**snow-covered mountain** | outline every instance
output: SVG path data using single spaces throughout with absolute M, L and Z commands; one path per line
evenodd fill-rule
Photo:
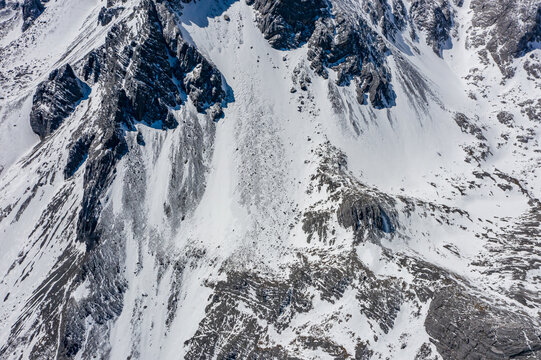
M 541 359 L 541 3 L 531 0 L 0 0 L 0 359 Z

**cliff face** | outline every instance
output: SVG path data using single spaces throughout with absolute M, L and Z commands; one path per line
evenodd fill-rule
M 539 358 L 541 352 L 540 309 L 541 229 L 539 120 L 541 116 L 540 6 L 530 1 L 318 0 L 254 1 L 60 0 L 53 2 L 0 0 L 0 247 L 0 359 L 174 358 L 199 359 L 466 359 Z

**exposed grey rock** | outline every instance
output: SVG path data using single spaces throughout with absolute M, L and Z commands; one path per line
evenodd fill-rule
M 470 7 L 473 11 L 472 23 L 475 30 L 469 40 L 470 45 L 481 49 L 481 55 L 485 57 L 490 55 L 500 68 L 503 74 L 507 77 L 513 76 L 515 71 L 511 63 L 516 56 L 523 56 L 533 50 L 532 44 L 541 37 L 540 33 L 541 13 L 539 4 L 532 2 L 523 2 L 511 0 L 492 1 L 482 0 L 475 0 L 471 2 Z
M 98 23 L 103 26 L 107 25 L 112 21 L 114 17 L 118 16 L 118 14 L 124 9 L 121 7 L 115 7 L 111 8 L 102 7 L 100 10 L 98 17 Z
M 259 12 L 258 25 L 265 37 L 274 48 L 290 49 L 298 47 L 307 41 L 314 31 L 316 20 L 320 17 L 328 13 L 328 3 L 322 0 L 282 0 L 278 1 L 256 0 L 252 2 L 255 9 Z
M 500 123 L 507 126 L 508 127 L 512 128 L 514 125 L 514 115 L 508 112 L 502 111 L 497 114 L 497 118 Z
M 412 20 L 417 28 L 426 34 L 426 41 L 441 58 L 443 49 L 448 49 L 452 46 L 451 41 L 451 30 L 454 24 L 453 18 L 454 14 L 450 1 L 446 0 L 431 1 L 429 0 L 416 0 L 411 5 L 409 13 Z
M 121 228 L 122 224 L 105 222 L 108 226 L 103 229 L 105 236 L 112 241 L 98 247 L 84 259 L 80 259 L 74 264 L 78 269 L 71 274 L 73 281 L 70 292 L 83 283 L 87 284 L 88 294 L 84 299 L 68 299 L 65 309 L 66 318 L 58 338 L 53 338 L 57 342 L 59 338 L 58 351 L 61 357 L 68 359 L 77 356 L 86 359 L 92 358 L 95 354 L 96 349 L 102 348 L 107 345 L 108 322 L 119 316 L 123 308 L 123 296 L 127 285 L 122 273 L 122 268 L 125 256 L 124 244 L 119 237 L 118 230 L 112 230 L 114 226 Z M 108 210 L 104 213 L 108 218 L 112 218 Z M 85 338 L 85 332 L 89 330 L 89 337 Z M 87 346 L 83 352 L 83 345 Z
M 341 86 L 349 85 L 354 78 L 358 84 L 359 102 L 365 105 L 364 94 L 367 94 L 373 106 L 377 108 L 389 107 L 394 104 L 395 95 L 390 83 L 390 75 L 384 63 L 386 47 L 371 28 L 360 19 L 358 23 L 344 15 L 338 14 L 333 18 L 321 18 L 316 24 L 316 29 L 310 40 L 310 49 L 307 55 L 316 73 L 326 77 L 328 67 L 338 72 L 337 84 Z
M 309 211 L 304 213 L 303 225 L 302 228 L 304 232 L 308 235 L 307 241 L 310 243 L 315 233 L 317 234 L 319 240 L 325 242 L 328 236 L 329 230 L 327 224 L 331 218 L 331 214 L 326 211 Z
M 537 359 L 541 351 L 541 327 L 525 314 L 515 313 L 508 310 L 501 309 L 477 297 L 467 294 L 459 288 L 446 288 L 437 292 L 431 303 L 425 324 L 428 333 L 431 337 L 439 352 L 446 359 L 506 359 L 532 356 Z
M 105 54 L 101 51 L 92 51 L 87 55 L 83 65 L 82 66 L 82 74 L 84 81 L 93 84 L 98 82 L 101 70 L 101 65 L 104 61 Z
M 382 206 L 373 198 L 367 197 L 356 198 L 354 194 L 350 196 L 346 196 L 339 208 L 337 213 L 338 221 L 341 225 L 347 228 L 351 228 L 358 233 L 364 233 L 365 229 L 378 230 L 387 233 L 392 233 L 395 229 L 393 222 Z
M 456 113 L 454 118 L 457 125 L 461 128 L 462 132 L 467 133 L 471 135 L 474 135 L 477 139 L 482 141 L 486 141 L 486 137 L 484 136 L 481 128 L 479 127 L 463 113 Z
M 438 356 L 433 354 L 433 352 L 430 346 L 430 344 L 426 343 L 424 343 L 421 347 L 417 353 L 415 357 L 415 360 L 438 360 Z
M 70 65 L 67 64 L 60 68 L 51 72 L 47 80 L 39 84 L 33 98 L 33 104 L 30 116 L 30 123 L 34 132 L 39 135 L 42 140 L 48 135 L 54 132 L 62 123 L 75 109 L 78 104 L 84 97 L 88 95 L 89 90 L 88 86 L 78 79 Z
M 528 56 L 528 58 L 524 63 L 523 67 L 531 78 L 534 79 L 541 79 L 541 63 L 536 56 L 532 53 Z
M 309 312 L 313 307 L 314 296 L 306 290 L 313 287 L 320 298 L 331 303 L 343 297 L 346 290 L 353 288 L 357 291 L 356 299 L 360 302 L 362 314 L 375 321 L 386 332 L 391 328 L 403 300 L 400 289 L 400 282 L 393 280 L 380 280 L 351 253 L 339 257 L 328 263 L 324 254 L 322 261 L 309 262 L 299 254 L 300 265 L 292 269 L 291 275 L 286 279 L 268 279 L 249 272 L 238 272 L 227 270 L 228 279 L 214 284 L 209 284 L 214 290 L 210 303 L 206 308 L 206 315 L 199 325 L 198 332 L 185 344 L 189 347 L 188 358 L 246 358 L 250 359 L 287 358 L 297 358 L 294 354 L 275 348 L 267 348 L 262 345 L 267 330 L 262 324 L 270 324 L 279 332 L 287 328 L 296 314 Z M 307 349 L 318 349 L 336 358 L 344 359 L 352 356 L 332 339 L 320 334 L 301 337 L 296 344 Z M 373 351 L 365 344 L 359 344 L 356 353 L 359 359 L 368 358 Z M 242 311 L 241 308 L 249 308 L 249 312 Z
M 95 137 L 86 135 L 78 139 L 69 151 L 67 163 L 64 170 L 64 177 L 67 179 L 74 175 L 74 174 L 84 162 L 88 156 L 89 149 L 91 144 Z
M 29 28 L 35 19 L 39 17 L 44 10 L 45 9 L 43 5 L 41 0 L 24 0 L 22 7 L 23 25 L 22 30 L 24 31 Z
M 373 354 L 373 352 L 365 342 L 359 342 L 356 347 L 355 356 L 355 360 L 368 360 L 372 358 Z
M 488 156 L 492 154 L 486 138 L 483 133 L 483 131 L 480 127 L 476 125 L 475 120 L 470 119 L 462 113 L 455 113 L 454 119 L 457 124 L 461 129 L 462 132 L 475 136 L 478 141 L 477 146 L 464 146 L 463 148 L 467 155 L 465 161 L 470 162 L 473 160 L 479 163 L 480 162 L 486 160 Z
M 387 49 L 382 40 L 362 18 L 353 18 L 343 13 L 331 14 L 330 5 L 323 1 L 303 1 L 297 0 L 273 2 L 261 0 L 254 2 L 254 7 L 259 13 L 258 24 L 265 37 L 273 47 L 288 49 L 296 48 L 308 41 L 309 45 L 308 57 L 315 72 L 325 78 L 329 75 L 326 69 L 330 68 L 338 72 L 337 84 L 341 86 L 349 85 L 354 78 L 359 88 L 359 103 L 366 104 L 365 95 L 366 93 L 371 104 L 377 108 L 393 107 L 395 103 L 395 96 L 390 80 L 390 73 L 384 63 Z M 380 5 L 374 15 L 373 22 L 377 23 L 380 18 L 386 18 L 386 35 L 391 36 L 403 25 L 391 26 L 394 22 L 390 18 L 391 7 Z

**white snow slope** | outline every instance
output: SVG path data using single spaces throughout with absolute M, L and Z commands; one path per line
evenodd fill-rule
M 528 57 L 514 59 L 515 76 L 505 79 L 495 61 L 482 61 L 475 47 L 469 45 L 472 12 L 469 0 L 456 10 L 453 44 L 440 58 L 423 39 L 416 43 L 404 34 L 402 46 L 416 51 L 406 52 L 389 43 L 393 55 L 388 57 L 397 104 L 385 110 L 357 103 L 354 86 L 336 87 L 332 70 L 328 80 L 314 74 L 307 59 L 307 44 L 295 50 L 274 50 L 257 27 L 255 10 L 243 1 L 201 0 L 184 6 L 178 24 L 184 36 L 220 71 L 235 99 L 226 105 L 224 118 L 212 123 L 189 102 L 175 113 L 182 126 L 166 131 L 138 125 L 147 145 L 138 148 L 134 132 L 126 133 L 130 150 L 118 163 L 116 175 L 104 199 L 102 221 L 108 225 L 118 253 L 119 272 L 125 286 L 120 314 L 99 323 L 88 316 L 82 348 L 75 357 L 84 359 L 92 352 L 99 358 L 168 359 L 190 357 L 189 344 L 205 316 L 215 284 L 226 280 L 228 271 L 245 271 L 274 279 L 286 279 L 300 261 L 324 263 L 351 252 L 380 279 L 396 279 L 410 287 L 416 275 L 397 259 L 414 258 L 446 270 L 452 277 L 502 306 L 528 314 L 539 322 L 539 303 L 519 302 L 512 295 L 521 290 L 540 300 L 541 254 L 539 243 L 528 251 L 513 249 L 510 238 L 520 242 L 519 230 L 540 212 L 541 178 L 540 118 L 530 118 L 518 103 L 541 98 L 541 82 L 528 77 L 523 66 Z M 35 296 L 38 287 L 58 266 L 57 259 L 67 251 L 75 258 L 85 258 L 85 246 L 75 241 L 75 224 L 83 190 L 83 170 L 67 181 L 61 174 L 73 133 L 81 126 L 82 115 L 94 111 L 100 102 L 100 89 L 94 89 L 64 124 L 43 142 L 32 132 L 28 119 L 35 87 L 54 69 L 66 63 L 74 64 L 104 42 L 108 29 L 129 15 L 139 0 L 127 0 L 124 12 L 103 28 L 96 23 L 103 0 L 59 0 L 47 3 L 46 10 L 28 31 L 20 33 L 20 18 L 0 39 L 0 225 L 0 348 L 8 347 L 5 359 L 30 358 L 33 347 L 56 326 L 36 325 L 40 299 L 58 295 L 53 285 L 43 297 Z M 268 335 L 259 342 L 260 347 L 278 346 L 303 359 L 334 358 L 322 349 L 299 346 L 299 334 L 324 334 L 353 358 L 359 341 L 367 342 L 377 358 L 413 359 L 426 342 L 437 355 L 423 324 L 431 301 L 404 300 L 390 330 L 386 332 L 367 316 L 351 287 L 335 302 L 322 298 L 314 287 L 311 311 L 293 314 L 285 330 L 258 319 Z M 315 175 L 327 156 L 333 164 L 343 154 L 348 162 L 341 176 L 370 195 L 395 200 L 397 231 L 357 243 L 352 230 L 341 227 L 335 213 L 341 200 L 331 198 L 332 189 L 317 186 Z M 195 132 L 200 127 L 207 148 L 202 155 L 206 178 L 201 199 L 175 224 L 167 213 L 173 159 L 179 151 L 178 144 Z M 410 97 L 400 62 L 409 63 L 430 86 L 429 103 Z M 309 239 L 302 222 L 307 211 L 329 210 L 328 235 Z M 80 302 L 96 290 L 85 281 L 62 293 L 65 302 Z M 462 130 L 455 120 L 455 113 L 464 113 L 482 132 L 484 140 Z M 534 264 L 520 278 L 506 266 L 509 257 Z M 47 205 L 67 192 L 69 197 L 53 214 L 44 215 Z M 513 126 L 501 123 L 496 116 L 503 111 L 513 114 Z M 56 228 L 44 240 L 38 236 L 46 220 Z M 312 81 L 304 92 L 294 80 L 300 73 Z M 342 105 L 342 111 L 335 111 L 330 98 L 331 89 Z M 485 159 L 475 160 L 482 148 L 483 142 L 490 151 Z M 540 49 L 531 51 L 529 61 L 540 62 Z M 253 315 L 253 308 L 239 305 L 239 312 Z M 60 353 L 43 353 L 44 358 L 62 358 Z M 480 83 L 472 79 L 472 68 L 484 80 Z M 187 169 L 179 183 L 191 182 Z M 539 222 L 531 226 L 530 232 L 539 231 Z M 172 295 L 177 306 L 170 309 Z

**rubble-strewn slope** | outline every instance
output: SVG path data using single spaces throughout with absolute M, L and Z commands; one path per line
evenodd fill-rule
M 0 1 L 0 245 L 0 359 L 154 359 L 470 359 L 541 358 L 540 145 L 541 90 L 540 7 L 534 1 L 314 0 L 247 1 L 75 0 Z

